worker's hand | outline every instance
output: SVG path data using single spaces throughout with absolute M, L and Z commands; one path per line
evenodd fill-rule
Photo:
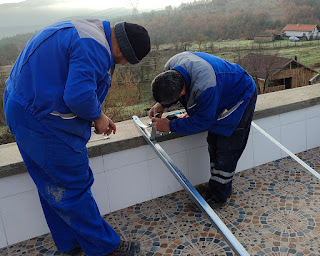
M 170 121 L 166 118 L 159 118 L 153 117 L 152 120 L 154 126 L 157 131 L 162 132 L 170 132 Z
M 149 118 L 151 119 L 157 115 L 157 117 L 161 117 L 164 111 L 164 110 L 163 106 L 159 103 L 157 103 L 150 109 L 149 114 Z
M 109 135 L 113 132 L 115 135 L 116 131 L 116 126 L 111 119 L 107 117 L 103 112 L 100 117 L 98 119 L 94 121 L 95 125 L 95 133 L 98 134 L 105 134 Z

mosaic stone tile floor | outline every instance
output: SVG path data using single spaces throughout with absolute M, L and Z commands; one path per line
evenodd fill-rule
M 320 241 L 318 237 L 320 232 L 320 181 L 292 159 L 288 157 L 250 169 L 237 174 L 234 180 L 232 197 L 226 206 L 215 211 L 217 214 L 251 255 L 264 256 L 306 255 L 315 256 L 320 255 Z M 139 240 L 143 245 L 143 255 L 150 256 L 170 255 L 191 256 L 207 255 L 228 256 L 236 255 L 206 218 L 204 214 L 192 212 L 188 207 L 189 197 L 183 190 L 172 194 L 108 214 L 104 217 L 125 240 Z M 50 234 L 47 234 L 0 250 L 0 255 L 30 255 L 34 256 L 53 255 L 64 255 L 57 251 Z M 320 148 L 316 148 L 297 155 L 318 172 L 320 171 Z

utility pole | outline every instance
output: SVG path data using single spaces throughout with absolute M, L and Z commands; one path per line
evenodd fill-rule
M 130 3 L 132 7 L 132 14 L 133 16 L 138 15 L 139 11 L 138 13 L 138 8 L 139 0 L 130 0 Z

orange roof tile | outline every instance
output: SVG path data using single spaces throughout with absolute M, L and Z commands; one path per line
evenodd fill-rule
M 300 24 L 289 24 L 287 25 L 281 30 L 286 31 L 304 31 L 309 32 L 307 31 L 312 31 L 317 25 Z

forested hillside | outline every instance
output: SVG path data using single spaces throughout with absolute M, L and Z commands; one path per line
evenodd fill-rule
M 154 45 L 158 45 L 166 43 L 176 43 L 180 40 L 194 41 L 200 38 L 204 38 L 211 41 L 230 39 L 252 39 L 258 33 L 266 29 L 277 29 L 281 30 L 287 23 L 319 24 L 320 16 L 320 0 L 271 0 L 267 1 L 255 0 L 204 0 L 195 2 L 192 4 L 183 4 L 178 8 L 174 9 L 168 6 L 165 11 L 159 12 L 144 13 L 136 17 L 130 17 L 130 20 L 143 24 L 150 32 Z
M 187 4 L 183 4 L 177 8 L 173 8 L 169 5 L 162 11 L 155 11 L 143 13 L 136 15 L 123 16 L 111 19 L 112 24 L 120 20 L 124 20 L 141 24 L 147 28 L 150 34 L 153 46 L 157 48 L 161 45 L 170 43 L 177 44 L 195 42 L 201 45 L 204 42 L 211 42 L 229 39 L 252 39 L 258 33 L 267 29 L 281 29 L 288 23 L 320 24 L 320 0 L 270 0 L 266 1 L 256 0 L 202 0 Z M 0 39 L 0 66 L 13 64 L 19 53 L 22 48 L 35 32 L 7 38 Z M 109 11 L 105 10 L 97 13 L 97 18 L 103 19 L 107 19 L 110 15 Z
M 112 24 L 124 20 L 141 24 L 147 28 L 151 37 L 153 48 L 149 55 L 138 65 L 119 66 L 114 76 L 112 88 L 105 105 L 107 115 L 115 121 L 120 121 L 140 112 L 142 116 L 147 114 L 147 109 L 154 103 L 150 93 L 150 81 L 161 71 L 164 64 L 170 57 L 179 52 L 186 50 L 205 51 L 212 53 L 234 63 L 249 52 L 269 53 L 289 58 L 298 57 L 302 64 L 319 69 L 319 47 L 320 41 L 302 41 L 298 43 L 281 40 L 264 44 L 255 43 L 251 40 L 240 40 L 244 39 L 251 39 L 258 33 L 267 29 L 281 29 L 288 23 L 320 24 L 320 0 L 271 0 L 267 1 L 257 0 L 204 0 L 195 1 L 191 4 L 184 4 L 177 8 L 167 7 L 162 11 L 148 12 L 109 19 L 107 11 L 97 12 L 96 18 L 110 20 Z M 11 66 L 26 43 L 36 32 L 0 39 L 0 80 L 0 106 L 2 105 L 2 95 Z M 14 141 L 5 124 L 3 112 L 0 107 L 0 143 L 6 143 Z M 82 18 L 86 17 L 69 17 L 65 19 Z M 225 39 L 236 39 L 231 41 Z
M 0 66 L 10 65 L 13 64 L 21 50 L 29 39 L 35 34 L 33 33 L 29 33 L 25 34 L 22 34 L 11 37 L 1 39 L 0 42 Z

